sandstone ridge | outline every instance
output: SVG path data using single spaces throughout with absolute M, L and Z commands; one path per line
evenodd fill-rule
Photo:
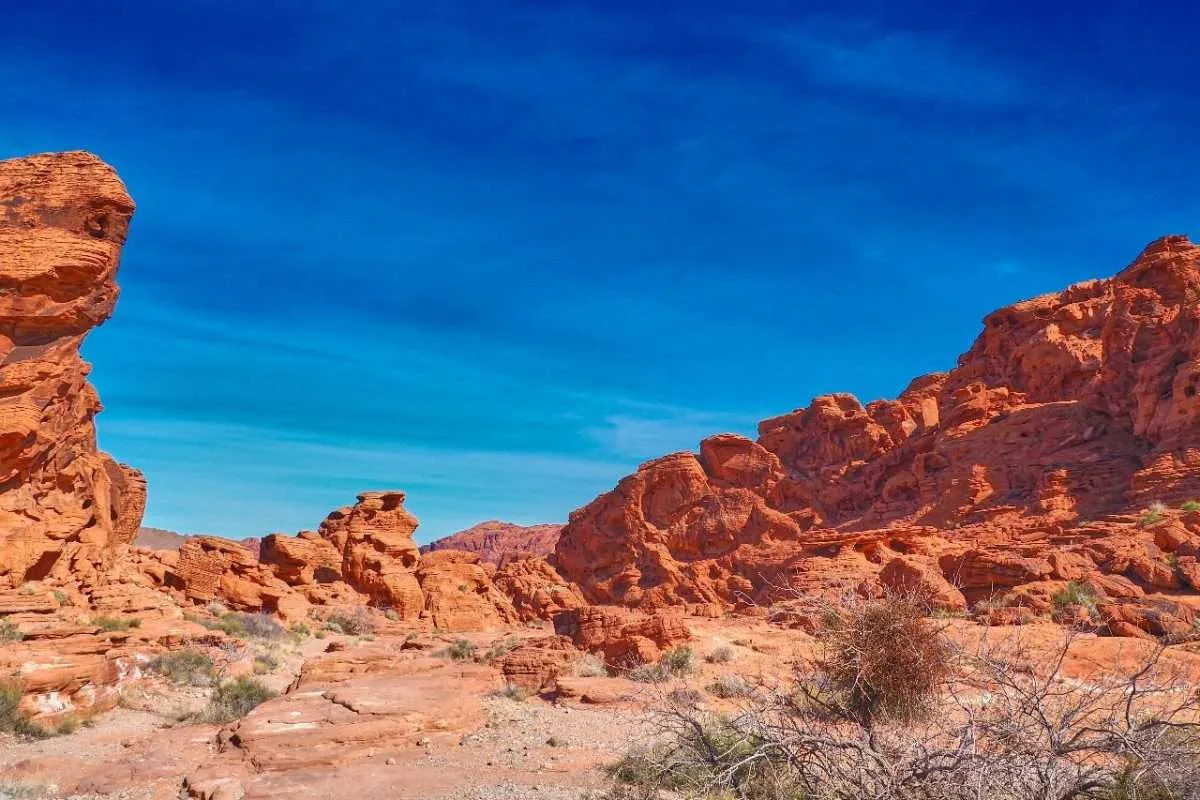
M 1195 514 L 1139 513 L 1157 502 L 1174 508 L 1200 493 L 1200 248 L 1179 235 L 1152 242 L 1132 264 L 1111 279 L 1090 281 L 998 310 L 984 319 L 984 330 L 952 371 L 917 377 L 897 399 L 862 404 L 849 393 L 818 397 L 807 407 L 760 423 L 757 440 L 726 434 L 703 440 L 697 453 L 676 453 L 650 462 L 570 517 L 551 558 L 562 576 L 578 584 L 589 602 L 648 608 L 688 603 L 765 604 L 794 593 L 878 592 L 886 580 L 917 580 L 951 606 L 973 607 L 983 600 L 1047 609 L 1049 599 L 1069 581 L 1088 581 L 1104 599 L 1131 607 L 1164 602 L 1186 628 L 1200 523 Z M 1110 608 L 1111 628 L 1129 631 Z M 1154 534 L 1157 525 L 1170 526 L 1171 534 Z

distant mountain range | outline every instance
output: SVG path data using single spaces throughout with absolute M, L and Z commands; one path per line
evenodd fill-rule
M 144 526 L 139 528 L 138 534 L 133 543 L 137 547 L 156 550 L 178 551 L 186 539 L 206 534 L 182 534 L 168 530 Z M 237 541 L 237 543 L 256 553 L 258 552 L 260 539 L 249 537 Z
M 519 556 L 546 556 L 553 552 L 563 526 L 559 524 L 542 524 L 525 526 L 494 520 L 479 523 L 472 527 L 435 541 L 420 548 L 422 553 L 446 549 L 460 550 L 478 553 L 483 561 L 498 564 L 506 557 Z
M 439 539 L 420 548 L 422 553 L 448 549 L 478 553 L 483 561 L 499 564 L 505 557 L 546 556 L 553 552 L 563 526 L 559 524 L 542 524 L 526 526 L 495 520 L 489 520 Z M 178 551 L 186 539 L 207 534 L 183 534 L 164 529 L 142 526 L 133 544 L 138 547 L 155 550 Z M 244 538 L 237 542 L 256 553 L 259 549 L 260 538 Z

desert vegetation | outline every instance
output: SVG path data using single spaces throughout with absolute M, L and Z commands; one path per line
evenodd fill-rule
M 218 604 L 210 604 L 209 611 L 214 614 L 215 619 L 193 615 L 184 615 L 191 621 L 198 623 L 211 630 L 218 630 L 232 637 L 240 639 L 256 639 L 266 641 L 277 641 L 286 637 L 289 633 L 272 615 L 264 613 L 253 613 L 231 612 Z
M 188 648 L 160 656 L 148 664 L 148 669 L 165 677 L 173 683 L 194 686 L 209 686 L 213 682 L 216 672 L 214 661 L 210 656 L 198 649 Z
M 242 717 L 259 705 L 275 696 L 262 682 L 255 678 L 247 677 L 239 677 L 220 685 L 215 689 L 206 708 L 198 717 L 199 721 L 216 724 L 224 724 Z
M 1031 800 L 1091 798 L 1098 800 L 1179 800 L 1200 797 L 1200 703 L 1195 685 L 1167 667 L 1160 647 L 1118 673 L 1076 680 L 1064 670 L 1074 637 L 1069 631 L 1048 659 L 1028 652 L 1018 640 L 985 641 L 970 647 L 956 644 L 916 602 L 891 596 L 830 611 L 817 636 L 817 654 L 799 665 L 790 683 L 733 686 L 729 678 L 709 690 L 720 697 L 736 697 L 734 712 L 718 712 L 676 692 L 665 693 L 654 712 L 655 738 L 608 768 L 613 781 L 608 798 L 696 798 L 758 800 Z
M 108 632 L 126 631 L 140 627 L 142 621 L 138 618 L 113 616 L 109 615 L 97 615 L 90 618 L 90 624 Z

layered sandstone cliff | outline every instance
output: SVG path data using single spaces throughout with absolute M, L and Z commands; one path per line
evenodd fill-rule
M 1057 582 L 1110 575 L 1127 581 L 1112 594 L 1160 594 L 1190 587 L 1175 558 L 1132 516 L 1154 502 L 1176 505 L 1200 493 L 1200 249 L 1181 235 L 1152 242 L 1132 265 L 1110 279 L 1089 281 L 996 311 L 984 319 L 984 331 L 951 371 L 918 377 L 897 399 L 862 404 L 848 393 L 819 397 L 810 406 L 760 423 L 758 440 L 724 434 L 702 441 L 699 453 L 677 453 L 645 464 L 611 491 L 572 514 L 551 558 L 563 576 L 577 583 L 591 602 L 654 607 L 688 602 L 759 603 L 793 592 L 831 592 L 879 587 L 883 567 L 903 555 L 944 594 L 946 581 L 973 601 L 1023 586 L 1049 596 Z M 1200 525 L 1178 520 L 1190 544 Z M 883 579 L 912 572 L 897 563 Z
M 91 154 L 75 152 L 0 161 L 0 590 L 34 580 L 93 582 L 109 564 L 119 546 L 129 544 L 137 534 L 145 504 L 146 486 L 140 473 L 97 450 L 94 416 L 102 409 L 96 391 L 86 380 L 90 368 L 79 353 L 86 334 L 111 316 L 118 296 L 115 274 L 135 205 L 113 169 Z

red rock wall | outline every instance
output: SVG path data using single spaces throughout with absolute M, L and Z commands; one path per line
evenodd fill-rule
M 862 404 L 848 393 L 819 397 L 809 406 L 760 423 L 758 441 L 725 434 L 702 442 L 699 455 L 682 452 L 650 462 L 570 517 L 551 559 L 564 577 L 579 584 L 589 601 L 637 606 L 762 600 L 783 590 L 832 591 L 874 582 L 888 555 L 923 550 L 926 562 L 947 551 L 956 557 L 973 540 L 987 545 L 946 579 L 989 580 L 1005 573 L 1004 554 L 1023 539 L 1042 540 L 1090 524 L 1073 541 L 1116 534 L 1095 521 L 1139 510 L 1154 500 L 1174 504 L 1200 494 L 1200 248 L 1176 235 L 1152 242 L 1133 264 L 1112 279 L 1091 281 L 996 311 L 984 320 L 984 331 L 951 371 L 919 377 L 895 400 Z
M 119 464 L 97 449 L 94 416 L 102 409 L 95 389 L 85 380 L 90 368 L 79 354 L 85 336 L 112 314 L 118 295 L 115 274 L 135 205 L 114 170 L 89 153 L 63 153 L 0 161 L 0 588 L 36 579 L 93 580 L 109 563 L 116 546 L 130 543 L 137 533 L 145 503 L 145 482 L 136 469 Z

